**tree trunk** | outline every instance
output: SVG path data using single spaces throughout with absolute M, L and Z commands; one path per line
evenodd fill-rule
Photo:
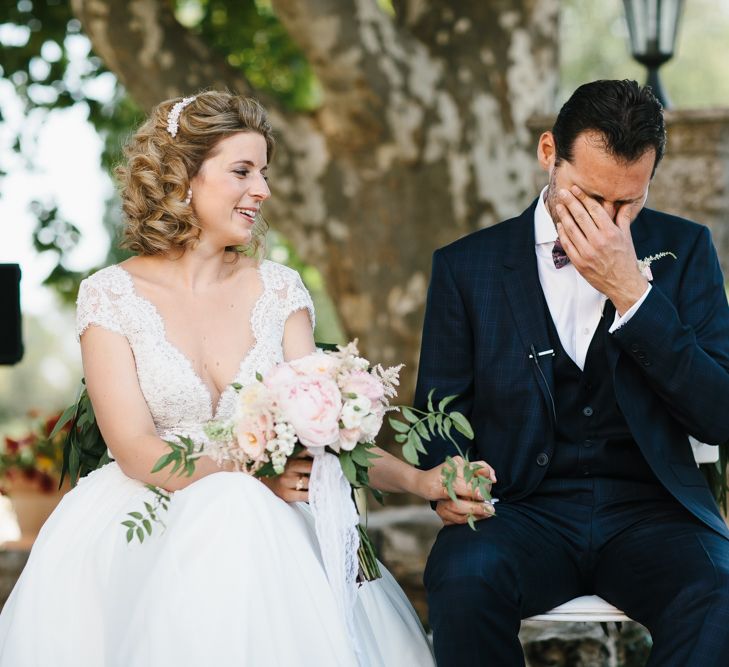
M 535 151 L 526 122 L 531 115 L 552 110 L 557 86 L 557 44 L 558 0 L 460 0 L 395 0 L 396 18 L 383 13 L 375 0 L 273 0 L 278 17 L 309 59 L 322 85 L 324 102 L 313 114 L 292 114 L 258 95 L 268 107 L 278 136 L 278 151 L 271 169 L 274 196 L 266 208 L 270 224 L 292 241 L 302 258 L 321 269 L 349 337 L 359 337 L 363 353 L 384 364 L 406 362 L 405 400 L 414 380 L 432 251 L 465 234 L 520 212 L 534 195 Z M 251 95 L 249 84 L 197 38 L 177 23 L 164 0 L 72 0 L 72 5 L 96 51 L 140 105 L 148 109 L 164 98 L 188 94 L 201 86 L 226 86 Z

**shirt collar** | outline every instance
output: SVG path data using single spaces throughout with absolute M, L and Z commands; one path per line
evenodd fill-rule
M 552 219 L 547 209 L 545 202 L 545 198 L 548 186 L 545 186 L 539 196 L 534 216 L 535 218 L 535 244 L 538 245 L 548 243 L 554 243 L 558 237 L 556 229 Z

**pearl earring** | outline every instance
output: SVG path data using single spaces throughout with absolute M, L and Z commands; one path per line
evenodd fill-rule
M 185 205 L 189 205 L 191 203 L 192 197 L 192 189 L 188 187 L 186 199 L 184 201 Z

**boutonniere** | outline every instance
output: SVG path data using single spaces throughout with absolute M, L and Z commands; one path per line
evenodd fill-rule
M 638 265 L 640 272 L 648 281 L 652 281 L 653 277 L 650 266 L 653 262 L 667 256 L 670 256 L 677 260 L 677 256 L 673 253 L 668 251 L 660 252 L 654 255 L 648 256 L 642 259 L 638 260 Z

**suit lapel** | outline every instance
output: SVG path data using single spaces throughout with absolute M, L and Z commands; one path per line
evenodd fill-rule
M 515 222 L 504 248 L 504 260 L 503 283 L 505 292 L 517 330 L 525 360 L 530 364 L 536 381 L 543 395 L 550 419 L 554 425 L 554 408 L 553 404 L 554 384 L 552 354 L 546 354 L 535 359 L 529 357 L 533 349 L 538 353 L 551 349 L 542 294 L 541 285 L 539 281 L 535 249 L 534 216 L 535 204 L 531 205 Z

